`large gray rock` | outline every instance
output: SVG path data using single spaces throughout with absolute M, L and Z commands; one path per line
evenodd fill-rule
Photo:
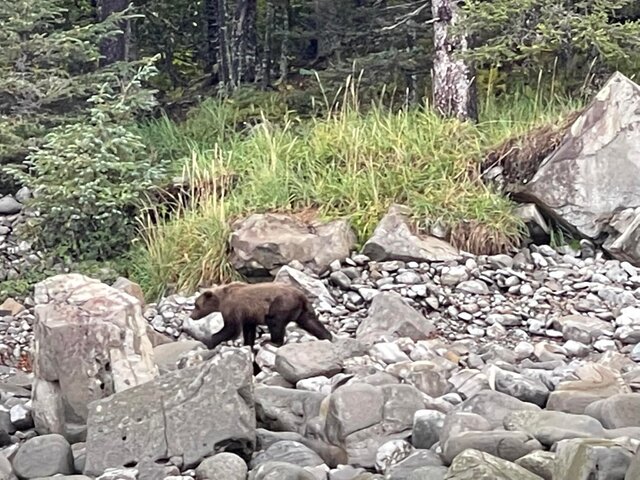
M 447 467 L 441 466 L 429 466 L 425 467 L 419 467 L 412 471 L 408 476 L 404 477 L 407 480 L 445 480 L 448 471 Z
M 449 469 L 446 480 L 541 480 L 541 477 L 532 473 L 518 465 L 477 450 L 469 449 L 463 452 L 455 458 Z
M 556 451 L 556 460 L 554 468 L 553 480 L 623 480 L 631 462 L 633 455 L 628 449 L 611 440 L 586 439 L 574 439 L 572 440 L 564 440 L 558 443 Z
M 489 369 L 487 376 L 494 379 L 496 391 L 506 394 L 523 401 L 544 407 L 550 392 L 548 388 L 539 380 L 526 377 L 516 373 L 501 369 L 492 365 Z
M 541 477 L 545 480 L 553 480 L 553 473 L 556 457 L 555 453 L 544 451 L 535 451 L 523 456 L 514 462 L 529 471 Z
M 274 461 L 262 464 L 255 469 L 249 472 L 248 480 L 317 480 L 313 473 L 299 466 L 283 462 Z
M 21 203 L 16 200 L 11 196 L 0 197 L 0 215 L 10 215 L 19 213 L 23 207 Z
M 607 232 L 609 222 L 613 214 L 621 210 L 640 206 L 640 87 L 620 73 L 615 73 L 605 84 L 591 104 L 574 123 L 557 149 L 545 159 L 533 178 L 523 189 L 523 193 L 545 209 L 575 228 L 581 235 L 595 238 Z
M 519 400 L 503 393 L 489 390 L 483 390 L 472 397 L 466 400 L 457 407 L 455 411 L 474 413 L 486 419 L 493 428 L 497 428 L 502 427 L 504 418 L 512 412 L 522 410 L 536 412 L 542 410 L 537 405 Z
M 378 261 L 392 260 L 426 262 L 437 261 L 447 261 L 459 259 L 460 255 L 458 251 L 448 243 L 435 237 L 418 235 L 414 234 L 409 224 L 408 217 L 411 211 L 406 207 L 399 205 L 392 205 L 387 213 L 382 219 L 374 231 L 373 236 L 364 244 L 363 253 L 373 260 Z
M 565 340 L 572 340 L 589 345 L 599 337 L 605 335 L 609 336 L 613 335 L 614 330 L 611 324 L 600 319 L 581 315 L 570 315 L 557 318 L 554 322 L 554 327 L 562 332 Z
M 248 472 L 247 464 L 237 455 L 227 452 L 223 452 L 205 459 L 195 470 L 197 480 L 245 480 Z
M 557 411 L 543 411 L 515 411 L 504 418 L 504 426 L 507 430 L 528 432 L 545 446 L 550 446 L 562 440 L 578 438 L 603 438 L 607 436 L 605 430 L 597 420 L 586 415 L 571 414 Z
M 153 350 L 154 354 L 154 360 L 158 368 L 160 375 L 178 369 L 178 362 L 184 354 L 197 349 L 201 349 L 205 350 L 206 346 L 202 342 L 195 340 L 184 340 L 182 341 L 167 343 L 156 346 Z
M 40 477 L 52 476 L 56 474 L 70 474 L 74 473 L 74 462 L 71 447 L 64 437 L 58 434 L 50 434 L 32 438 L 26 441 L 18 450 L 13 461 L 13 468 L 18 477 L 29 479 Z
M 290 343 L 279 348 L 276 354 L 275 369 L 280 375 L 288 381 L 294 384 L 300 380 L 321 375 L 330 377 L 338 373 L 342 370 L 343 359 L 337 347 L 331 342 L 327 340 L 319 340 L 301 343 Z
M 624 480 L 635 480 L 640 478 L 640 450 L 638 450 L 634 456 L 625 475 Z
M 106 399 L 92 402 L 88 422 L 86 463 L 84 473 L 88 475 L 97 475 L 108 468 L 115 468 L 135 464 L 140 472 L 139 480 L 153 479 L 159 465 L 173 457 L 181 457 L 185 468 L 195 467 L 206 457 L 225 449 L 246 457 L 254 449 L 256 423 L 254 406 L 251 357 L 245 349 L 232 349 L 221 353 L 205 363 L 169 373 L 151 382 L 117 393 Z
M 406 303 L 400 295 L 394 292 L 382 292 L 374 297 L 369 308 L 367 317 L 361 322 L 356 331 L 356 338 L 364 343 L 372 343 L 384 335 L 397 338 L 402 337 L 408 337 L 416 341 L 425 339 L 434 334 L 436 330 L 433 324 L 420 313 Z
M 326 396 L 318 392 L 298 390 L 276 386 L 269 386 L 257 385 L 254 392 L 256 413 L 259 424 L 265 428 L 277 431 L 294 432 L 305 435 L 309 421 L 319 415 L 322 402 Z
M 415 450 L 405 458 L 396 464 L 390 467 L 389 471 L 386 477 L 389 480 L 406 480 L 410 474 L 419 468 L 430 467 L 438 473 L 441 473 L 443 469 L 443 464 L 438 454 L 430 450 Z M 446 468 L 444 470 L 446 473 Z
M 15 480 L 16 478 L 14 474 L 12 466 L 8 459 L 3 455 L 0 454 L 0 480 Z
M 311 449 L 299 442 L 288 440 L 284 440 L 275 443 L 270 446 L 264 451 L 255 456 L 251 461 L 250 465 L 252 469 L 262 464 L 273 461 L 285 462 L 303 467 L 309 466 L 312 467 L 322 465 L 323 461 L 321 457 Z
M 609 236 L 603 243 L 603 248 L 615 258 L 637 265 L 640 258 L 640 208 L 629 208 L 615 214 L 609 223 L 611 232 Z
M 347 453 L 349 464 L 368 468 L 374 467 L 378 448 L 389 440 L 408 438 L 411 434 L 415 412 L 425 408 L 424 396 L 412 386 L 399 384 L 392 385 L 374 386 L 362 383 L 355 383 L 337 388 L 329 398 L 325 427 L 326 438 L 333 444 L 342 447 Z
M 445 418 L 445 414 L 435 410 L 419 410 L 414 415 L 412 435 L 412 444 L 417 448 L 424 449 L 428 449 L 438 442 Z
M 496 430 L 492 431 L 466 431 L 453 436 L 449 436 L 443 444 L 443 458 L 446 464 L 450 464 L 459 454 L 468 449 L 473 449 L 487 453 L 508 461 L 514 461 L 533 451 L 542 450 L 542 445 L 537 440 L 527 433 L 501 430 Z
M 314 301 L 323 302 L 328 305 L 335 305 L 335 300 L 323 282 L 320 280 L 288 266 L 282 266 L 276 275 L 274 281 L 291 285 L 299 289 L 305 293 L 310 300 Z
M 284 441 L 291 441 L 299 443 L 307 447 L 318 454 L 323 460 L 326 465 L 333 468 L 339 465 L 343 465 L 347 462 L 346 453 L 340 448 L 329 444 L 320 438 L 305 437 L 298 433 L 292 432 L 275 432 L 260 428 L 257 428 L 257 437 L 258 447 L 261 451 L 267 449 L 276 443 Z
M 233 232 L 230 239 L 231 253 L 230 259 L 233 266 L 242 273 L 251 276 L 260 276 L 271 273 L 295 260 L 317 273 L 326 270 L 332 261 L 347 258 L 355 245 L 356 237 L 346 220 L 338 220 L 323 224 L 309 225 L 289 215 L 267 213 L 269 214 L 254 214 L 233 224 Z
M 594 402 L 586 408 L 585 413 L 599 420 L 605 428 L 613 429 L 627 427 L 640 427 L 640 393 L 634 393 L 632 394 L 620 394 Z
M 59 433 L 72 437 L 71 431 L 81 427 L 86 423 L 89 403 L 117 392 L 121 392 L 151 380 L 157 376 L 158 371 L 154 361 L 152 346 L 146 332 L 147 323 L 142 314 L 141 305 L 136 298 L 93 279 L 76 274 L 56 275 L 37 284 L 35 288 L 34 361 L 34 372 L 39 391 L 33 402 L 34 416 L 39 433 Z M 44 392 L 57 398 L 46 398 Z
M 619 394 L 631 393 L 631 389 L 624 380 L 619 371 L 599 364 L 588 363 L 577 368 L 574 373 L 578 380 L 567 380 L 560 382 L 549 396 L 546 409 L 578 414 L 583 414 L 588 405 L 596 401 Z
M 181 330 L 197 341 L 202 342 L 208 342 L 212 335 L 220 331 L 224 325 L 224 321 L 221 312 L 213 312 L 205 317 L 195 320 L 188 317 L 185 318 L 181 326 Z

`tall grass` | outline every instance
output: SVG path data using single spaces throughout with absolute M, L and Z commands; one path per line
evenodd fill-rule
M 239 181 L 231 191 L 207 191 L 201 194 L 193 208 L 177 212 L 174 220 L 144 225 L 142 242 L 135 260 L 135 275 L 151 295 L 159 294 L 168 282 L 179 289 L 194 290 L 201 282 L 221 282 L 234 276 L 226 258 L 230 219 L 254 212 L 314 210 L 320 218 L 346 217 L 350 220 L 361 243 L 367 239 L 391 203 L 398 202 L 410 206 L 418 223 L 424 226 L 431 221 L 440 221 L 453 227 L 459 247 L 482 253 L 501 251 L 518 242 L 523 230 L 510 201 L 478 181 L 477 169 L 484 152 L 491 146 L 546 122 L 556 122 L 562 114 L 577 108 L 577 104 L 566 99 L 543 102 L 540 97 L 511 96 L 506 103 L 491 99 L 483 103 L 479 124 L 474 125 L 440 118 L 427 108 L 393 110 L 377 104 L 364 111 L 358 107 L 356 82 L 349 81 L 339 102 L 326 100 L 328 113 L 321 119 L 302 120 L 289 112 L 276 125 L 264 117 L 249 131 L 241 132 L 232 127 L 239 121 L 233 105 L 219 101 L 206 102 L 180 125 L 165 118 L 139 128 L 154 154 L 174 159 L 187 175 L 204 181 L 219 178 L 233 171 Z

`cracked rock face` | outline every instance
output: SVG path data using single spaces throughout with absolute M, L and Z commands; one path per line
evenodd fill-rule
M 224 352 L 203 363 L 167 374 L 154 380 L 91 403 L 89 409 L 85 474 L 98 476 L 108 468 L 129 467 L 134 466 L 139 472 L 138 480 L 153 480 L 162 477 L 164 465 L 178 458 L 185 468 L 195 468 L 205 458 L 224 450 L 237 454 L 247 459 L 255 447 L 256 435 L 256 420 L 253 391 L 251 358 L 246 351 L 238 349 Z
M 153 358 L 153 350 L 146 332 L 147 327 L 139 301 L 134 297 L 95 280 L 76 274 L 54 276 L 38 284 L 35 290 L 36 301 L 34 331 L 34 372 L 39 394 L 34 400 L 34 414 L 38 421 L 37 428 L 42 433 L 58 433 L 71 437 L 71 425 L 78 425 L 81 430 L 86 421 L 90 402 L 144 383 L 156 377 L 158 371 Z

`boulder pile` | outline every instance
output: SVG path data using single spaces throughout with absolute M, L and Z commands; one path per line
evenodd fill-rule
M 318 340 L 290 324 L 285 345 L 275 349 L 264 332 L 252 353 L 238 339 L 210 352 L 199 340 L 220 328 L 221 320 L 215 314 L 196 323 L 188 318 L 195 296 L 172 295 L 155 304 L 144 305 L 137 287 L 121 278 L 113 287 L 73 273 L 51 277 L 37 286 L 33 309 L 27 307 L 4 319 L 20 318 L 33 327 L 24 333 L 34 336 L 34 374 L 6 374 L 0 390 L 5 420 L 1 425 L 0 478 L 32 479 L 62 474 L 76 479 L 321 479 L 325 480 L 406 479 L 636 479 L 640 468 L 640 307 L 640 272 L 629 263 L 607 259 L 597 250 L 533 246 L 511 255 L 475 256 L 456 251 L 454 258 L 439 261 L 375 260 L 358 253 L 333 262 L 319 275 L 296 263 L 279 268 L 276 281 L 294 283 L 312 298 L 320 318 L 336 336 L 332 342 Z M 251 353 L 263 371 L 252 377 Z

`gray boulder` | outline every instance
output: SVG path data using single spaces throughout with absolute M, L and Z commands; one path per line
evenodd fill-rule
M 356 331 L 356 338 L 363 343 L 372 343 L 384 335 L 397 338 L 402 337 L 409 337 L 415 341 L 427 339 L 436 331 L 433 323 L 416 310 L 407 304 L 401 296 L 394 292 L 382 292 L 373 298 L 366 318 L 362 320 Z
M 237 455 L 227 452 L 223 452 L 207 458 L 202 461 L 195 471 L 197 480 L 245 480 L 248 472 L 247 464 Z
M 549 447 L 558 442 L 564 440 L 578 438 L 606 438 L 606 431 L 597 420 L 586 415 L 570 414 L 562 412 L 545 410 L 537 412 L 533 411 L 517 411 L 510 414 L 504 419 L 504 426 L 507 430 L 527 432 L 543 444 Z
M 310 472 L 299 466 L 283 462 L 272 461 L 262 464 L 255 469 L 249 472 L 248 480 L 317 480 L 315 476 Z
M 606 335 L 610 336 L 613 335 L 614 330 L 611 324 L 597 318 L 580 315 L 570 315 L 558 318 L 554 320 L 554 325 L 556 329 L 562 331 L 564 339 L 576 341 L 588 345 L 595 341 L 599 337 Z
M 459 252 L 448 243 L 435 237 L 423 235 L 417 235 L 413 233 L 409 223 L 410 210 L 406 207 L 399 205 L 392 205 L 387 213 L 382 219 L 374 231 L 373 236 L 364 244 L 363 253 L 373 260 L 378 261 L 394 260 L 424 262 L 456 260 L 460 258 Z
M 235 222 L 232 226 L 233 231 L 230 240 L 231 253 L 230 260 L 235 269 L 248 276 L 266 276 L 296 260 L 316 273 L 320 273 L 328 268 L 331 262 L 347 258 L 355 245 L 356 237 L 346 220 L 337 220 L 324 224 L 318 223 L 309 225 L 289 215 L 268 213 L 266 214 L 255 214 Z
M 194 340 L 184 340 L 182 341 L 167 343 L 156 346 L 153 350 L 154 354 L 154 360 L 158 368 L 160 374 L 164 374 L 178 369 L 178 363 L 184 354 L 197 349 L 201 349 L 206 350 L 206 346 L 202 342 Z
M 391 467 L 386 477 L 389 480 L 404 480 L 408 478 L 410 474 L 418 469 L 428 467 L 438 473 L 446 472 L 446 468 L 443 465 L 439 455 L 431 450 L 416 450 L 399 462 Z
M 427 467 L 421 467 L 417 468 L 410 473 L 404 478 L 407 480 L 445 480 L 449 468 L 442 466 L 439 467 L 435 466 L 429 466 Z
M 324 463 L 321 457 L 311 449 L 299 442 L 288 440 L 283 440 L 270 445 L 267 449 L 257 455 L 251 460 L 250 467 L 253 469 L 262 464 L 274 461 L 289 463 L 303 467 L 315 467 Z
M 342 366 L 343 360 L 338 350 L 333 343 L 327 340 L 314 341 L 299 343 L 290 343 L 279 348 L 276 354 L 275 369 L 280 375 L 288 381 L 294 384 L 300 380 L 321 375 L 330 377 L 338 373 L 342 370 Z
M 506 394 L 490 390 L 483 390 L 465 401 L 456 407 L 456 411 L 474 413 L 486 419 L 493 428 L 502 427 L 504 418 L 513 411 L 525 410 L 530 411 L 541 411 L 540 407 L 532 403 L 524 402 Z
M 553 480 L 623 480 L 631 462 L 633 455 L 628 449 L 611 440 L 589 439 L 574 439 L 572 440 L 564 440 L 558 443 L 556 451 L 556 462 L 554 468 Z
M 296 432 L 302 435 L 306 433 L 307 426 L 311 419 L 319 415 L 321 405 L 326 396 L 322 393 L 275 386 L 267 386 L 257 385 L 254 392 L 256 413 L 258 424 L 266 429 L 278 431 Z
M 593 238 L 608 233 L 610 220 L 615 212 L 640 206 L 640 136 L 638 128 L 640 124 L 640 87 L 618 72 L 607 81 L 591 104 L 574 123 L 556 150 L 544 160 L 535 176 L 523 188 L 523 193 L 534 202 L 576 229 L 580 235 Z
M 509 395 L 522 401 L 534 404 L 544 408 L 550 393 L 549 389 L 540 381 L 536 379 L 528 378 L 522 375 L 495 367 L 491 366 L 487 375 L 489 377 L 493 376 L 496 391 Z
M 516 460 L 515 463 L 546 480 L 553 480 L 553 471 L 556 458 L 556 454 L 552 452 L 542 451 L 534 451 Z
M 89 403 L 144 383 L 156 377 L 158 372 L 154 362 L 152 346 L 146 332 L 147 323 L 142 314 L 141 304 L 135 297 L 90 278 L 78 274 L 55 275 L 35 286 L 34 361 L 34 374 L 38 384 L 39 394 L 33 398 L 33 413 L 37 431 L 41 433 L 59 433 L 72 438 L 72 430 L 84 428 L 87 419 Z
M 288 266 L 283 266 L 278 271 L 275 277 L 274 281 L 291 285 L 299 289 L 305 293 L 310 300 L 314 301 L 322 302 L 326 305 L 335 305 L 335 300 L 330 292 L 322 281 Z
M 596 401 L 587 406 L 585 413 L 599 420 L 605 428 L 612 429 L 627 427 L 640 427 L 640 393 L 634 393 L 632 394 L 620 394 L 604 399 Z
M 499 430 L 492 431 L 466 431 L 453 436 L 449 436 L 443 444 L 443 456 L 445 463 L 450 464 L 459 454 L 468 449 L 472 449 L 487 453 L 499 458 L 510 461 L 514 461 L 536 450 L 542 450 L 542 445 L 537 440 L 527 433 Z
M 21 478 L 29 479 L 52 476 L 56 474 L 75 474 L 73 457 L 71 447 L 65 438 L 58 434 L 50 434 L 32 438 L 26 441 L 18 450 L 13 460 L 13 468 L 17 476 Z
M 152 479 L 158 474 L 158 467 L 173 457 L 181 457 L 184 468 L 194 468 L 205 458 L 224 449 L 246 457 L 254 450 L 256 421 L 254 408 L 252 366 L 250 355 L 245 349 L 230 349 L 204 363 L 167 374 L 155 380 L 91 403 L 88 421 L 85 474 L 98 475 L 106 469 L 122 467 L 135 464 L 140 472 L 139 480 Z
M 23 207 L 21 203 L 16 200 L 11 196 L 0 197 L 0 215 L 11 215 L 15 214 L 20 213 Z
M 541 480 L 541 477 L 532 473 L 518 465 L 477 450 L 469 449 L 458 455 L 450 466 L 446 479 L 453 480 Z
M 593 402 L 619 394 L 631 393 L 631 390 L 618 371 L 600 364 L 588 363 L 577 368 L 574 373 L 578 380 L 567 380 L 560 382 L 550 394 L 547 402 L 546 409 L 578 414 L 583 414 L 588 406 Z
M 360 383 L 341 386 L 333 392 L 329 398 L 325 427 L 326 438 L 334 445 L 340 446 L 346 451 L 349 465 L 370 468 L 374 466 L 377 452 L 381 445 L 391 440 L 408 438 L 411 434 L 415 412 L 425 408 L 423 395 L 412 386 L 400 384 L 377 386 Z
M 438 442 L 445 418 L 445 414 L 435 410 L 418 410 L 414 415 L 412 435 L 412 443 L 414 447 L 421 449 L 428 449 Z

